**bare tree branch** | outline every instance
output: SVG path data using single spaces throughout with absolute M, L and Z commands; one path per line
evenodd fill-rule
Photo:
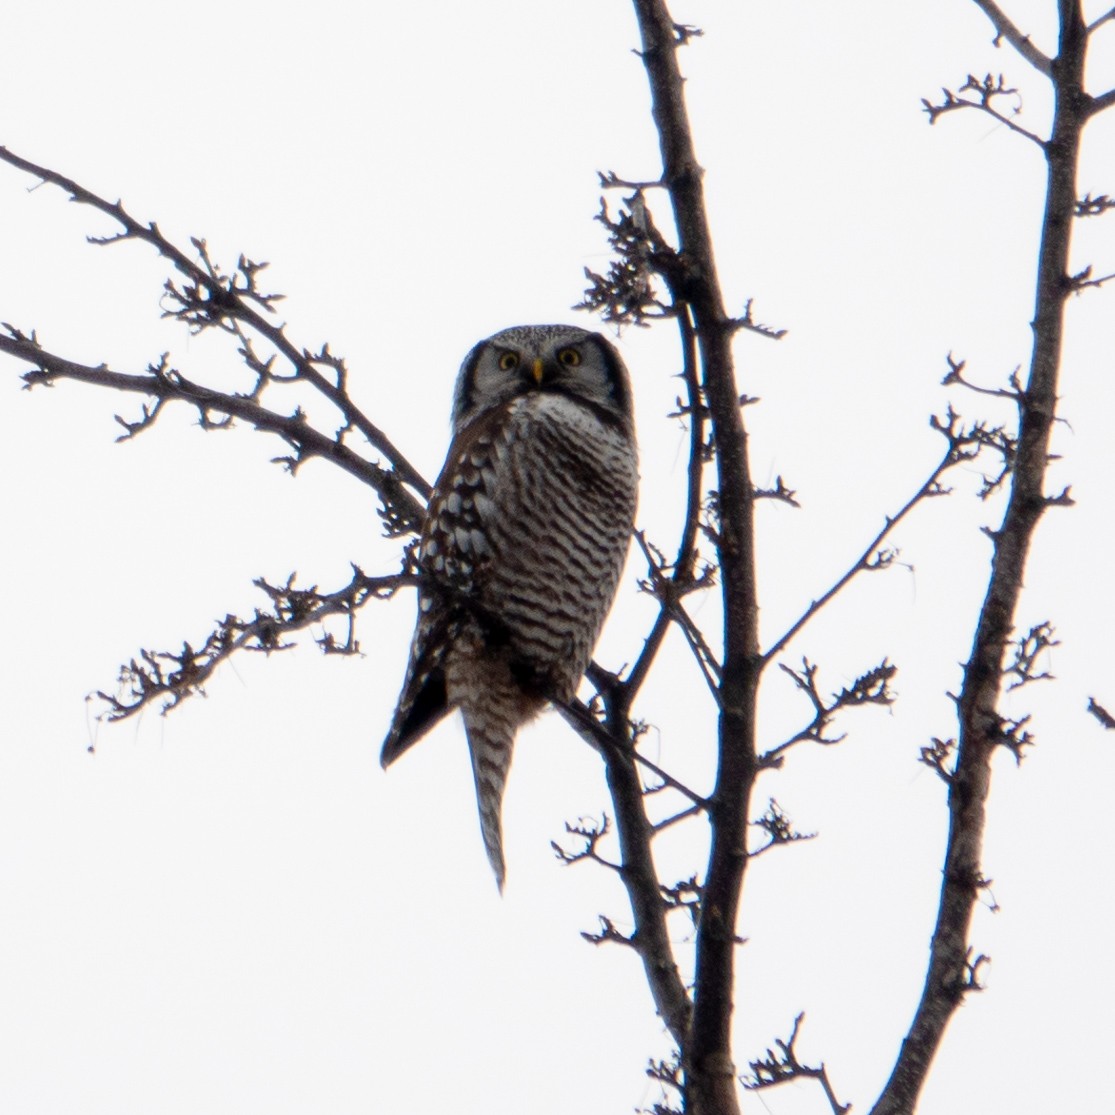
M 767 842 L 759 847 L 750 849 L 748 853 L 749 859 L 753 859 L 775 847 L 812 840 L 816 837 L 817 833 L 802 833 L 793 828 L 793 823 L 774 798 L 770 798 L 766 810 L 753 824 L 766 834 Z
M 753 491 L 730 341 L 738 326 L 726 314 L 715 263 L 701 180 L 685 106 L 677 50 L 690 36 L 679 36 L 663 0 L 633 0 L 643 43 L 641 55 L 651 88 L 652 114 L 659 137 L 665 183 L 671 202 L 685 272 L 673 278 L 672 294 L 691 309 L 702 367 L 702 387 L 713 434 L 719 503 L 718 555 L 722 590 L 724 635 L 720 684 L 719 765 L 710 813 L 710 854 L 704 884 L 704 908 L 697 935 L 696 973 L 692 1023 L 683 1044 L 686 1110 L 701 1115 L 728 1115 L 739 1110 L 731 1048 L 736 925 L 746 863 L 748 803 L 757 769 L 755 750 L 755 699 L 761 663 L 758 652 L 753 526 Z
M 627 892 L 635 923 L 635 933 L 624 940 L 639 954 L 656 1009 L 677 1045 L 682 1047 L 688 1031 L 692 1009 L 691 999 L 678 970 L 666 921 L 667 909 L 660 887 L 651 844 L 654 833 L 645 810 L 645 798 L 637 770 L 637 759 L 631 741 L 630 726 L 605 694 L 605 718 L 602 722 L 581 702 L 558 706 L 558 710 L 575 731 L 601 755 L 615 814 L 621 866 L 618 874 Z M 604 939 L 613 939 L 608 933 L 609 922 L 602 918 Z
M 660 608 L 653 627 L 617 698 L 629 709 L 641 688 L 654 661 L 670 623 L 677 619 L 674 607 L 687 593 L 712 585 L 712 566 L 698 573 L 698 537 L 702 505 L 703 479 L 706 460 L 705 432 L 708 418 L 707 409 L 702 400 L 698 366 L 699 362 L 694 326 L 688 311 L 675 314 L 682 351 L 682 377 L 686 394 L 684 403 L 679 398 L 677 417 L 688 423 L 689 443 L 685 516 L 675 557 L 671 566 L 653 557 L 641 532 L 635 536 L 648 561 L 651 577 L 648 586 L 659 600 Z M 703 672 L 707 664 L 700 662 Z
M 608 859 L 599 849 L 600 843 L 610 831 L 609 818 L 605 812 L 599 822 L 594 818 L 581 818 L 575 823 L 566 823 L 565 827 L 566 833 L 576 841 L 576 845 L 569 849 L 555 841 L 551 841 L 551 848 L 560 862 L 567 866 L 586 861 L 590 861 L 617 872 L 622 870 L 621 866 Z
M 1115 715 L 1113 715 L 1103 706 L 1098 703 L 1094 697 L 1089 697 L 1087 711 L 1097 719 L 1101 726 L 1108 730 L 1115 730 Z
M 325 434 L 312 427 L 299 407 L 287 414 L 267 408 L 250 395 L 223 392 L 192 382 L 169 364 L 165 353 L 142 374 L 122 373 L 111 370 L 107 365 L 87 366 L 43 349 L 34 333 L 28 335 L 6 323 L 0 335 L 0 350 L 28 362 L 34 368 L 22 376 L 27 387 L 53 384 L 59 380 L 68 380 L 145 396 L 152 404 L 144 405 L 138 420 L 115 419 L 126 431 L 116 440 L 127 440 L 152 426 L 168 402 L 182 402 L 196 409 L 203 428 L 224 427 L 229 419 L 241 419 L 260 431 L 277 434 L 292 449 L 292 454 L 275 459 L 293 472 L 306 461 L 315 457 L 329 461 L 376 490 L 382 500 L 384 521 L 393 535 L 416 531 L 423 515 L 423 505 L 401 485 L 398 475 L 358 455 L 338 437 Z
M 814 1067 L 803 1065 L 796 1054 L 795 1046 L 804 1016 L 802 1011 L 795 1018 L 790 1036 L 786 1039 L 775 1039 L 775 1048 L 768 1048 L 764 1056 L 750 1062 L 750 1073 L 741 1079 L 745 1087 L 753 1092 L 802 1078 L 818 1080 L 834 1115 L 847 1115 L 853 1105 L 840 1103 L 831 1084 L 824 1063 Z
M 1012 645 L 1014 659 L 1004 668 L 1004 679 L 1014 676 L 1007 685 L 1008 691 L 1017 689 L 1036 681 L 1053 679 L 1053 675 L 1046 671 L 1040 671 L 1036 663 L 1048 650 L 1060 645 L 1060 641 L 1054 637 L 1054 628 L 1046 621 L 1033 626 Z
M 946 784 L 950 783 L 953 775 L 956 745 L 955 737 L 944 740 L 937 737 L 932 737 L 930 744 L 921 748 L 918 760 L 933 769 Z
M 191 696 L 204 695 L 204 686 L 221 664 L 240 651 L 261 651 L 268 654 L 292 648 L 285 636 L 324 622 L 331 617 L 342 616 L 347 620 L 347 638 L 341 643 L 327 629 L 316 639 L 323 652 L 337 654 L 360 654 L 353 624 L 356 611 L 372 598 L 389 599 L 401 586 L 415 584 L 415 576 L 405 574 L 370 578 L 354 566 L 351 582 L 336 591 L 323 593 L 315 586 L 297 589 L 293 573 L 282 585 L 273 584 L 260 577 L 253 583 L 270 598 L 270 610 L 257 610 L 249 620 L 228 613 L 207 636 L 198 649 L 185 642 L 179 652 L 143 649 L 120 672 L 116 695 L 100 691 L 95 695 L 107 705 L 106 717 L 109 721 L 124 719 L 159 701 L 163 716 Z
M 732 320 L 732 324 L 735 329 L 746 330 L 773 340 L 780 340 L 787 335 L 787 330 L 783 328 L 776 328 L 757 321 L 753 315 L 753 299 L 749 298 L 746 302 L 743 315 Z
M 676 1053 L 670 1060 L 651 1060 L 646 1071 L 648 1077 L 658 1083 L 661 1089 L 658 1101 L 649 1108 L 641 1109 L 637 1115 L 680 1115 L 680 1109 L 673 1105 L 673 1099 L 683 1093 L 683 1075 L 681 1066 L 680 1055 Z
M 1097 31 L 1102 25 L 1115 18 L 1115 8 L 1113 8 L 1096 18 L 1093 22 L 1088 25 L 1087 30 L 1090 36 Z
M 973 0 L 976 4 L 990 19 L 996 31 L 994 43 L 998 47 L 1003 38 L 1025 59 L 1037 70 L 1048 77 L 1052 74 L 1053 61 L 1037 48 L 1032 42 L 1029 36 L 1023 34 L 1019 29 L 993 0 Z
M 816 683 L 817 665 L 803 658 L 801 671 L 797 671 L 779 662 L 779 667 L 793 680 L 798 689 L 807 696 L 814 709 L 813 719 L 793 736 L 759 756 L 759 763 L 762 768 L 776 768 L 781 766 L 786 752 L 803 742 L 812 742 L 824 746 L 833 746 L 843 741 L 845 735 L 829 736 L 826 732 L 836 715 L 842 710 L 867 704 L 890 706 L 896 700 L 890 684 L 898 669 L 886 659 L 854 680 L 851 684 L 828 698 L 822 695 Z
M 883 544 L 896 527 L 924 500 L 947 494 L 949 490 L 941 486 L 941 477 L 956 464 L 973 459 L 978 451 L 970 433 L 960 429 L 955 415 L 950 411 L 947 421 L 934 420 L 933 426 L 945 436 L 948 443 L 945 453 L 926 479 L 897 512 L 885 518 L 884 524 L 845 572 L 823 593 L 811 602 L 797 620 L 762 653 L 762 666 L 766 666 L 860 573 L 878 571 L 892 566 L 897 551 L 884 548 Z
M 935 103 L 923 98 L 922 103 L 932 125 L 946 113 L 966 109 L 976 109 L 988 115 L 1009 129 L 1044 149 L 1046 141 L 1034 133 L 1016 123 L 1013 118 L 1020 112 L 1020 102 L 1018 90 L 1005 85 L 1002 74 L 995 76 L 988 74 L 981 79 L 969 73 L 964 83 L 956 92 L 946 87 L 942 88 L 942 100 Z M 1013 112 L 1009 116 L 996 107 L 1000 98 L 1013 97 L 1016 101 Z M 965 96 L 968 92 L 974 96 Z
M 1073 291 L 1077 292 L 1092 288 L 1100 288 L 1115 279 L 1115 273 L 1110 273 L 1096 278 L 1092 278 L 1092 267 L 1089 265 L 1068 278 Z
M 1078 217 L 1099 216 L 1115 208 L 1115 200 L 1105 193 L 1094 197 L 1089 193 L 1087 193 L 1077 202 L 1074 215 Z
M 1091 98 L 1088 104 L 1088 115 L 1096 115 L 1106 110 L 1115 105 L 1115 87 Z
M 640 587 L 660 601 L 661 615 L 679 625 L 691 649 L 712 696 L 719 703 L 719 682 L 722 675 L 722 668 L 703 635 L 682 604 L 682 596 L 711 582 L 711 576 L 679 583 L 677 566 L 673 567 L 674 576 L 667 576 L 668 567 L 661 553 L 647 541 L 642 531 L 636 531 L 635 538 L 648 564 L 649 578 L 640 582 Z M 638 667 L 647 652 L 645 643 Z
M 1071 226 L 1077 203 L 1076 176 L 1082 130 L 1093 108 L 1082 88 L 1088 39 L 1079 0 L 1059 0 L 1059 52 L 1048 68 L 992 3 L 975 0 L 1012 44 L 1052 78 L 1056 92 L 1051 138 L 1044 148 L 1047 165 L 1047 191 L 1042 219 L 1033 322 L 1034 345 L 1025 389 L 1020 400 L 1020 429 L 1010 469 L 1009 494 L 1001 527 L 990 534 L 993 550 L 991 573 L 957 702 L 959 726 L 953 769 L 947 772 L 950 821 L 941 894 L 923 993 L 892 1073 L 873 1109 L 873 1115 L 908 1115 L 913 1111 L 947 1024 L 966 992 L 978 988 L 982 956 L 973 961 L 969 937 L 972 914 L 984 881 L 980 865 L 993 753 L 1002 744 L 1018 753 L 1029 740 L 1022 721 L 1008 721 L 998 710 L 1005 673 L 1005 657 L 1022 587 L 1025 562 L 1038 521 L 1051 502 L 1043 489 L 1050 457 L 1049 441 L 1056 414 L 1065 303 L 1072 290 L 1068 265 Z M 922 753 L 945 776 L 947 744 Z
M 181 281 L 168 280 L 164 289 L 172 308 L 163 312 L 197 331 L 215 327 L 243 338 L 243 326 L 265 339 L 289 364 L 293 372 L 285 378 L 274 374 L 269 363 L 258 360 L 250 350 L 242 354 L 258 378 L 252 397 L 256 401 L 265 384 L 298 380 L 309 385 L 338 409 L 345 422 L 337 441 L 341 440 L 344 430 L 357 430 L 388 462 L 398 485 L 409 485 L 425 501 L 432 489 L 380 428 L 370 421 L 348 396 L 345 364 L 323 347 L 317 354 L 297 347 L 287 338 L 284 326 L 277 325 L 260 314 L 272 312 L 279 295 L 262 293 L 256 282 L 265 265 L 242 257 L 232 275 L 225 275 L 211 260 L 204 240 L 192 239 L 197 261 L 167 240 L 154 222 L 143 224 L 130 215 L 120 202 L 111 203 L 61 174 L 24 159 L 0 146 L 0 159 L 65 191 L 72 200 L 102 212 L 120 225 L 121 231 L 110 236 L 89 238 L 92 243 L 106 245 L 132 239 L 150 244 L 182 277 Z M 322 373 L 322 367 L 328 368 L 332 379 Z
M 975 393 L 991 397 L 1004 399 L 1019 404 L 1023 396 L 1023 387 L 1019 378 L 1020 368 L 1016 367 L 1010 375 L 1008 388 L 987 388 L 973 382 L 965 376 L 966 361 L 956 359 L 950 352 L 946 357 L 949 370 L 941 381 L 942 385 L 960 385 Z

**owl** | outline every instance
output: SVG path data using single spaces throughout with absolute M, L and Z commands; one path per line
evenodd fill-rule
M 478 343 L 465 359 L 457 378 L 452 415 L 453 442 L 429 503 L 418 549 L 418 616 L 405 680 L 380 759 L 386 768 L 452 710 L 460 709 L 468 739 L 484 845 L 501 892 L 505 873 L 501 820 L 502 801 L 517 730 L 552 701 L 569 702 L 574 696 L 616 591 L 633 527 L 638 477 L 629 377 L 618 352 L 603 336 L 567 324 L 512 327 Z

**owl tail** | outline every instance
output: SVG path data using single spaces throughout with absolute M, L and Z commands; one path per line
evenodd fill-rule
M 503 795 L 511 762 L 516 726 L 503 722 L 499 719 L 472 709 L 462 708 L 474 775 L 481 829 L 486 852 L 501 894 L 503 890 L 505 875 L 501 820 Z

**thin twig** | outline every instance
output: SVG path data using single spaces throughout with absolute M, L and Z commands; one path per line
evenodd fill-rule
M 1001 124 L 1044 150 L 1047 141 L 1017 123 L 995 107 L 996 99 L 1005 96 L 1018 97 L 1018 90 L 1005 86 L 1002 75 L 995 77 L 988 73 L 982 80 L 969 73 L 964 84 L 955 92 L 948 88 L 942 88 L 943 101 L 935 103 L 923 98 L 922 103 L 932 125 L 945 114 L 964 109 L 974 109 L 989 115 Z M 967 92 L 975 93 L 975 99 L 963 95 Z
M 1101 726 L 1108 730 L 1115 730 L 1115 716 L 1111 713 L 1102 705 L 1097 702 L 1094 697 L 1089 697 L 1087 711 L 1094 716 Z
M 944 493 L 939 484 L 942 475 L 960 460 L 951 442 L 949 448 L 928 477 L 895 514 L 886 517 L 884 524 L 845 572 L 830 588 L 812 602 L 791 626 L 761 654 L 764 667 L 771 662 L 808 623 L 860 573 L 875 571 L 892 563 L 887 552 L 881 549 L 882 544 L 915 507 L 924 500 Z
M 654 832 L 646 813 L 646 800 L 636 766 L 639 758 L 630 743 L 630 723 L 619 718 L 614 707 L 608 710 L 606 723 L 601 723 L 583 703 L 557 704 L 558 711 L 580 736 L 602 756 L 614 809 L 617 835 L 620 846 L 620 878 L 629 896 L 636 932 L 625 940 L 640 956 L 657 1011 L 676 1043 L 681 1046 L 690 1025 L 692 1002 L 677 966 L 667 922 L 667 908 L 661 892 L 652 847 Z
M 805 1013 L 801 1011 L 795 1018 L 790 1036 L 786 1039 L 775 1039 L 775 1048 L 767 1048 L 765 1056 L 750 1062 L 750 1074 L 741 1080 L 748 1090 L 757 1091 L 802 1078 L 818 1080 L 834 1115 L 847 1115 L 853 1105 L 841 1103 L 837 1098 L 823 1062 L 817 1066 L 809 1066 L 802 1064 L 797 1055 L 795 1045 Z
M 578 699 L 569 703 L 555 702 L 554 706 L 567 722 L 604 758 L 610 749 L 618 750 L 627 755 L 637 764 L 660 780 L 662 785 L 678 792 L 699 808 L 707 808 L 708 800 L 639 752 L 632 740 L 618 741 L 587 705 Z
M 327 654 L 360 654 L 359 644 L 355 641 L 351 618 L 370 598 L 388 599 L 401 587 L 415 583 L 415 577 L 404 574 L 371 578 L 354 566 L 352 580 L 340 589 L 322 594 L 315 586 L 303 589 L 296 587 L 293 573 L 282 585 L 271 584 L 261 577 L 254 582 L 271 600 L 271 610 L 257 610 L 250 619 L 227 614 L 197 649 L 186 642 L 180 651 L 156 651 L 144 649 L 120 671 L 118 695 L 100 691 L 95 695 L 106 704 L 105 718 L 112 721 L 128 718 L 159 701 L 163 716 L 189 697 L 204 694 L 204 687 L 219 666 L 240 651 L 260 651 L 269 654 L 291 648 L 285 637 L 338 615 L 350 619 L 346 643 L 340 643 L 326 631 L 317 642 Z
M 706 411 L 701 401 L 696 338 L 689 310 L 682 304 L 676 316 L 682 349 L 682 377 L 686 391 L 685 414 L 689 423 L 689 444 L 687 470 L 686 510 L 676 556 L 670 575 L 674 588 L 678 589 L 692 582 L 697 555 L 697 542 L 702 504 L 705 431 L 707 423 Z M 660 601 L 659 613 L 639 655 L 625 680 L 622 698 L 629 708 L 640 690 L 655 659 L 672 618 L 666 601 Z

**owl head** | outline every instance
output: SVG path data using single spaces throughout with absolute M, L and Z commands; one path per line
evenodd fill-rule
M 620 423 L 629 431 L 632 425 L 631 394 L 627 369 L 614 346 L 601 335 L 568 324 L 515 326 L 497 333 L 475 345 L 462 364 L 456 384 L 453 412 L 453 431 L 457 434 L 481 414 L 514 398 L 536 392 L 548 392 L 567 396 L 593 407 L 601 417 Z

